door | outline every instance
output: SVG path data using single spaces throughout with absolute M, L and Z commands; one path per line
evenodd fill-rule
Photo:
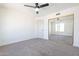
M 52 19 L 50 19 L 49 22 L 49 37 L 52 37 L 52 39 L 56 39 L 61 40 L 66 43 L 68 44 L 72 44 L 73 42 L 73 36 L 74 32 L 74 28 L 73 24 L 74 26 L 73 20 L 74 22 L 74 15 L 71 15 L 67 16 L 59 17 Z M 51 36 L 51 34 L 52 34 L 52 35 Z

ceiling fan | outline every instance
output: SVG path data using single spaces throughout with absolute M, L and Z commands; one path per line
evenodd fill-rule
M 40 5 L 37 3 L 35 3 L 35 6 L 27 5 L 23 5 L 27 7 L 35 8 L 36 14 L 39 14 L 39 9 L 44 7 L 49 6 L 49 3 L 47 3 Z

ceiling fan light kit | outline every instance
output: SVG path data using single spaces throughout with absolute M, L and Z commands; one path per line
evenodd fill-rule
M 36 14 L 39 14 L 39 8 L 35 8 Z
M 44 7 L 49 6 L 49 3 L 47 3 L 40 5 L 37 3 L 35 3 L 35 6 L 25 5 L 24 6 L 28 7 L 35 8 L 36 14 L 39 14 L 39 9 Z

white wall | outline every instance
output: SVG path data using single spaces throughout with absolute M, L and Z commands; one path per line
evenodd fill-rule
M 79 7 L 75 9 L 74 16 L 74 44 L 72 45 L 79 47 Z
M 44 26 L 44 24 L 43 26 L 44 22 L 42 18 L 37 19 L 37 17 L 34 22 L 35 22 L 35 37 L 39 38 L 43 38 Z
M 36 31 L 36 36 L 40 38 L 48 39 L 48 27 L 47 29 L 48 25 L 48 21 L 46 17 L 38 17 L 35 19 L 36 23 L 35 21 L 36 27 L 35 26 L 36 30 L 35 33 Z M 37 25 L 41 25 L 41 27 L 39 26 Z M 41 28 L 41 29 L 40 30 L 40 28 Z
M 74 35 L 73 46 L 79 47 L 79 6 L 71 8 L 69 8 L 55 13 L 52 13 L 46 16 L 39 17 L 39 18 L 37 19 L 42 18 L 44 22 L 43 26 L 44 24 L 44 27 L 43 38 L 48 39 L 48 19 L 54 18 L 67 15 L 72 14 L 74 14 Z M 61 15 L 56 16 L 57 13 L 61 13 Z
M 19 6 L 18 4 L 18 6 L 14 6 L 14 7 L 10 5 L 8 6 L 2 7 L 4 6 L 0 7 L 0 46 L 3 45 L 12 43 L 16 42 L 30 39 L 35 37 L 34 34 L 34 21 L 33 21 L 35 17 L 33 15 L 31 10 L 27 8 L 25 9 L 24 10 L 25 6 L 24 8 Z M 15 3 L 14 5 L 16 5 Z

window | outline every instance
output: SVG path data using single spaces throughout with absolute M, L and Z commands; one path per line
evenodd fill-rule
M 64 32 L 64 23 L 56 23 L 55 28 L 56 32 Z

